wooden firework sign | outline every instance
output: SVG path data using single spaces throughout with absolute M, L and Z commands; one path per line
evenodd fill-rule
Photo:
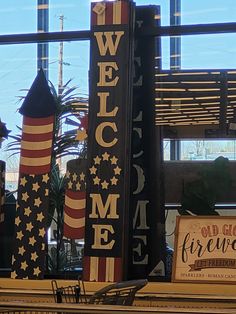
M 158 160 L 154 146 L 160 150 L 156 136 L 154 119 L 155 115 L 155 98 L 153 82 L 155 81 L 155 68 L 160 66 L 159 50 L 160 48 L 160 38 L 138 36 L 141 27 L 156 26 L 160 25 L 160 6 L 136 6 L 135 22 L 136 28 L 134 67 L 133 92 L 133 124 L 132 147 L 132 158 L 130 214 L 130 218 L 133 222 L 133 235 L 130 246 L 134 249 L 130 251 L 129 274 L 129 278 L 138 278 L 142 275 L 147 277 L 154 267 L 152 262 L 154 253 L 160 256 L 155 257 L 155 267 L 158 262 L 165 260 L 160 257 L 161 242 L 165 242 L 165 235 L 156 229 L 165 221 L 156 214 L 161 212 L 160 199 L 161 192 L 156 183 L 156 179 L 160 176 L 159 169 L 155 165 Z M 161 262 L 159 269 L 164 276 L 164 262 Z
M 15 246 L 12 258 L 12 270 L 11 277 L 19 279 L 42 279 L 44 274 L 45 262 L 46 231 L 47 211 L 49 204 L 49 191 L 50 185 L 49 176 L 51 168 L 51 158 L 54 129 L 54 124 L 56 108 L 56 104 L 48 86 L 46 79 L 42 70 L 40 70 L 29 91 L 19 111 L 23 116 L 23 120 L 20 163 L 17 204 L 15 223 Z
M 64 212 L 64 236 L 70 239 L 84 239 L 85 219 L 86 190 L 86 180 L 85 176 L 87 163 L 87 159 L 75 159 L 67 162 L 66 183 L 65 199 Z
M 132 113 L 131 106 L 131 91 L 132 83 L 131 70 L 132 60 L 131 56 L 132 48 L 132 41 L 129 37 L 133 34 L 132 21 L 134 4 L 122 1 L 102 2 L 92 4 L 92 27 L 90 77 L 90 97 L 88 135 L 88 168 L 87 191 L 85 237 L 85 253 L 83 269 L 83 276 L 85 280 L 94 281 L 118 281 L 125 278 L 128 250 L 129 223 L 128 214 L 130 164 L 130 145 Z

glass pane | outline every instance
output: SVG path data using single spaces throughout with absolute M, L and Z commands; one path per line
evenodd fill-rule
M 90 0 L 85 1 L 71 0 L 64 1 L 54 0 L 49 0 L 49 20 L 50 18 L 49 29 L 51 31 L 59 31 L 61 23 L 60 18 L 61 16 L 63 19 L 63 23 L 62 21 L 64 31 L 69 31 L 88 30 L 90 27 Z
M 197 36 L 182 36 L 182 40 L 181 67 L 184 69 L 195 69 L 202 68 L 213 69 L 217 68 L 224 69 L 231 69 L 236 68 L 236 62 L 234 57 L 236 49 L 236 33 L 232 34 L 205 35 Z
M 162 69 L 170 69 L 170 55 L 173 63 L 177 58 L 177 53 L 178 49 L 180 50 L 178 64 L 178 68 L 171 67 L 173 70 L 182 69 L 236 69 L 236 62 L 234 57 L 236 50 L 236 33 L 230 34 L 218 34 L 186 36 L 178 37 L 179 43 L 177 41 L 178 48 L 174 44 L 172 49 L 170 49 L 170 37 L 163 37 L 161 41 L 162 55 Z
M 30 32 L 37 32 L 37 10 L 36 1 L 20 0 L 22 1 L 12 0 L 7 1 L 2 1 L 0 11 L 0 24 L 1 34 L 23 33 Z
M 224 140 L 226 141 L 218 140 L 192 140 L 190 141 L 181 141 L 181 160 L 215 160 L 217 157 L 222 156 L 229 159 L 230 160 L 235 160 L 236 156 L 236 141 L 234 140 Z
M 233 0 L 227 0 L 223 1 L 219 0 L 206 0 L 208 1 L 200 0 L 197 1 L 193 0 L 188 1 L 182 1 L 182 24 L 196 24 L 213 23 L 234 22 L 235 18 L 234 14 L 236 7 L 236 2 Z

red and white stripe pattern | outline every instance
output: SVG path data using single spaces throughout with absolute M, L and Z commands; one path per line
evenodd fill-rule
M 101 257 L 85 256 L 83 259 L 83 276 L 85 280 L 92 281 L 110 282 L 114 282 L 121 281 L 122 279 L 122 260 L 121 258 L 113 257 Z
M 114 1 L 116 2 L 106 2 L 92 3 L 92 11 L 91 20 L 92 26 L 97 25 L 111 25 L 124 24 L 128 24 L 129 16 L 129 6 L 128 2 L 118 1 Z
M 52 141 L 53 137 L 54 123 L 54 116 L 50 116 L 45 118 L 31 118 L 24 116 L 23 119 L 23 125 L 21 147 L 20 169 L 20 173 L 29 174 L 41 174 L 50 172 L 51 164 Z
M 86 192 L 74 191 L 67 189 L 65 195 L 64 218 L 64 236 L 71 239 L 84 239 L 85 225 L 85 216 Z

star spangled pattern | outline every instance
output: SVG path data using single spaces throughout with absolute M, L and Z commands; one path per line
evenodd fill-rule
M 85 216 L 86 194 L 86 183 L 85 174 L 86 166 L 85 168 L 86 160 L 72 160 L 67 163 L 66 182 L 65 200 L 64 211 L 64 236 L 71 239 L 84 239 L 85 225 Z
M 5 201 L 5 162 L 1 161 L 0 162 L 0 223 L 4 221 L 4 217 L 3 208 Z
M 15 247 L 12 258 L 12 269 L 11 278 L 28 279 L 42 279 L 43 277 L 45 265 L 45 258 L 46 250 L 45 252 L 46 234 L 46 207 L 47 209 L 49 200 L 47 196 L 49 192 L 49 174 L 37 175 L 22 175 L 21 173 L 19 180 L 18 197 L 15 224 Z
M 46 225 L 46 213 L 49 207 L 49 174 L 51 170 L 51 158 L 52 152 L 54 127 L 56 108 L 56 101 L 51 93 L 42 68 L 38 73 L 19 111 L 23 116 L 20 164 L 17 205 L 17 210 L 15 222 L 15 240 L 12 261 L 12 270 L 11 277 L 19 279 L 43 279 L 45 267 Z

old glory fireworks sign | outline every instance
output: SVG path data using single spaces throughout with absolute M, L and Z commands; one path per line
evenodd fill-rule
M 204 282 L 227 283 L 236 283 L 236 275 L 235 271 L 236 267 L 236 217 L 205 216 L 197 217 L 188 216 L 184 217 L 177 217 L 177 231 L 175 245 L 175 250 L 173 270 L 173 281 L 178 282 Z

